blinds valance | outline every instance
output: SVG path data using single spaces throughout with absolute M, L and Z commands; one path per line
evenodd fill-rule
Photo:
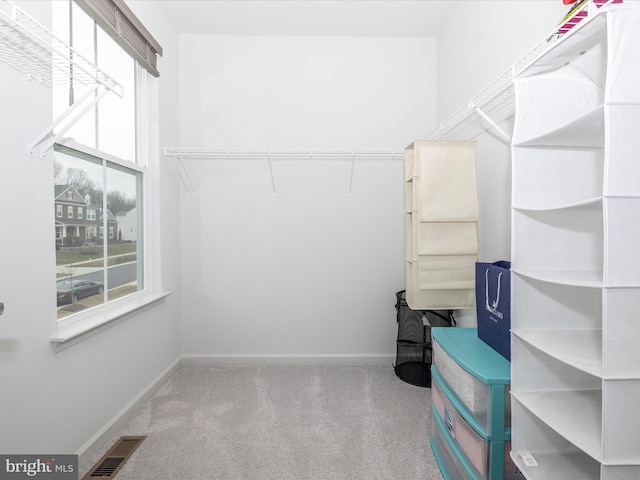
M 116 42 L 154 76 L 160 76 L 156 66 L 157 55 L 162 55 L 162 48 L 140 21 L 129 8 L 123 0 L 73 0 L 107 32 Z

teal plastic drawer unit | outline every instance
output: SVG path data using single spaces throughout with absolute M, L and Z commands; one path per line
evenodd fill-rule
M 456 464 L 454 470 L 462 469 L 467 477 L 474 480 L 501 480 L 522 479 L 520 475 L 515 474 L 515 467 L 509 455 L 511 437 L 509 388 L 510 384 L 510 362 L 478 338 L 476 328 L 433 328 L 432 402 L 433 426 L 432 446 L 445 478 L 454 478 L 445 465 Z

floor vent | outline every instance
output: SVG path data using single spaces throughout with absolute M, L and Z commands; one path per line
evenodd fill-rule
M 144 436 L 128 436 L 120 438 L 100 460 L 81 480 L 102 479 L 113 479 L 126 462 L 131 456 L 146 437 Z

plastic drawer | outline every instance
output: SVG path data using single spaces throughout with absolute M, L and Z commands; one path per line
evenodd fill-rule
M 433 423 L 431 443 L 433 452 L 442 474 L 445 480 L 474 480 L 466 471 L 458 459 L 449 446 L 445 438 L 443 433 L 438 426 L 436 421 Z
M 490 385 L 483 382 L 469 373 L 464 369 L 444 351 L 437 341 L 433 341 L 433 363 L 437 371 L 448 386 L 456 395 L 460 401 L 474 417 L 487 433 L 491 433 L 491 419 L 489 418 L 490 404 Z M 507 385 L 505 389 L 504 408 L 505 422 L 505 426 L 510 426 L 510 407 L 509 386 Z
M 446 397 L 436 378 L 432 383 L 432 397 L 433 409 L 439 416 L 442 423 L 450 434 L 459 450 L 464 454 L 469 466 L 475 469 L 474 474 L 479 478 L 489 480 L 491 476 L 490 461 L 490 449 L 491 441 L 484 438 L 469 425 Z M 511 442 L 507 440 L 504 444 L 504 456 L 499 469 L 503 469 L 503 479 L 508 480 L 515 480 L 523 478 L 515 475 L 515 465 L 510 455 Z
M 445 396 L 436 380 L 432 384 L 432 401 L 436 411 L 443 423 L 458 446 L 464 453 L 468 461 L 476 469 L 479 476 L 486 478 L 489 470 L 489 441 L 485 439 L 474 430 L 462 417 Z

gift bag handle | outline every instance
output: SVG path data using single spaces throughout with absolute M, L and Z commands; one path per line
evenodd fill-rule
M 496 310 L 499 303 L 500 297 L 501 277 L 504 272 L 499 272 L 497 283 L 497 288 L 496 299 L 492 304 L 490 308 L 489 303 L 489 284 L 488 275 L 489 269 L 486 269 L 485 274 L 485 295 L 486 305 L 487 309 L 491 309 Z

